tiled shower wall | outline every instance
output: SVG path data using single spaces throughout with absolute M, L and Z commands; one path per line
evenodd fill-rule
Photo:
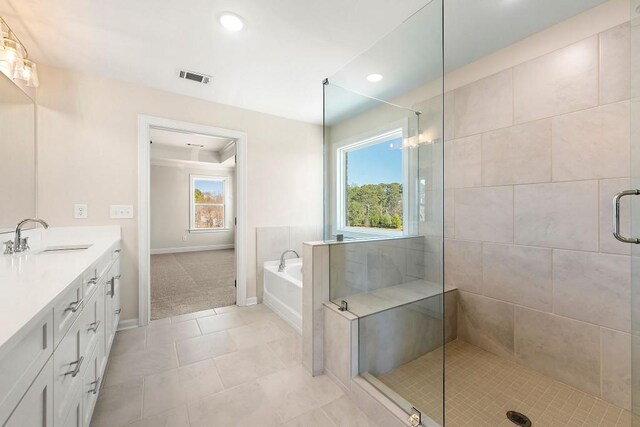
M 445 281 L 459 289 L 458 337 L 625 408 L 630 408 L 630 247 L 611 237 L 611 199 L 617 191 L 629 188 L 630 165 L 629 62 L 629 25 L 623 25 L 447 93 L 445 97 Z M 628 217 L 622 229 L 629 233 Z

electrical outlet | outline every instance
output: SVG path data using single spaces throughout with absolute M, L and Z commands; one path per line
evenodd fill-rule
M 133 205 L 110 205 L 110 218 L 115 219 L 128 219 L 133 218 Z
M 74 204 L 74 218 L 79 219 L 84 219 L 88 218 L 88 208 L 87 204 Z

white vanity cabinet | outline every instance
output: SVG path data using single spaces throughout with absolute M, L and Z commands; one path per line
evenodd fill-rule
M 109 351 L 119 322 L 120 304 L 120 241 L 112 244 L 74 280 L 43 310 L 13 337 L 0 346 L 0 427 L 89 427 L 106 368 Z

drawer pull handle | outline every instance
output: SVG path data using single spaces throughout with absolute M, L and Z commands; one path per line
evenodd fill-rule
M 116 309 L 114 313 L 119 315 L 121 313 L 121 309 Z
M 90 390 L 89 389 L 88 393 L 97 394 L 99 390 L 100 386 L 101 377 L 99 377 L 96 379 L 97 380 L 90 383 L 91 384 L 95 386 Z
M 89 329 L 88 327 L 88 331 L 93 331 L 95 334 L 98 330 L 99 326 L 101 322 L 102 321 L 98 320 L 97 321 L 92 323 L 90 327 Z
M 65 375 L 71 375 L 72 377 L 76 377 L 79 372 L 80 372 L 81 366 L 83 362 L 84 358 L 82 355 L 79 360 L 74 362 L 70 363 L 70 365 L 76 365 L 75 369 L 72 371 L 66 372 Z
M 66 308 L 65 311 L 70 311 L 73 313 L 77 312 L 81 307 L 84 301 L 84 298 L 79 299 L 81 300 L 75 301 L 69 304 L 69 307 Z
M 116 249 L 115 251 L 114 249 L 114 253 L 119 253 L 122 251 L 120 249 Z
M 93 285 L 97 283 L 98 281 L 98 277 L 94 277 L 88 280 L 88 284 Z

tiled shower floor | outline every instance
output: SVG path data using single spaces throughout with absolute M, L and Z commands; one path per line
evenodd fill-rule
M 515 426 L 505 416 L 507 409 L 525 413 L 531 420 L 534 427 L 613 426 L 631 427 L 631 413 L 627 411 L 510 361 L 462 341 L 458 340 L 446 345 L 446 427 L 470 426 L 505 427 Z M 382 382 L 432 418 L 440 422 L 441 390 L 442 351 L 434 351 L 379 377 Z

